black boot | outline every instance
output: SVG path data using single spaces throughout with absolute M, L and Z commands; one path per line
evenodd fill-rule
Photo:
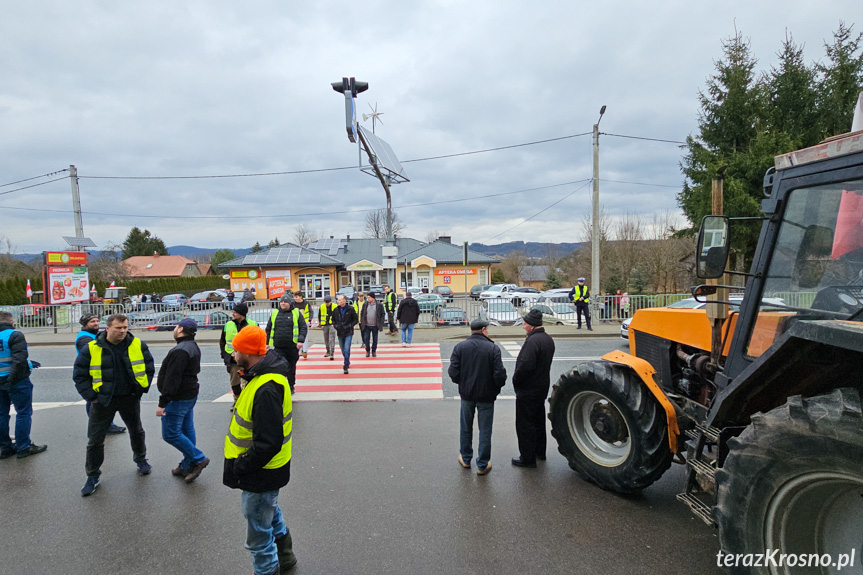
M 288 573 L 298 562 L 296 557 L 292 549 L 292 539 L 289 531 L 285 536 L 275 539 L 275 542 L 277 546 L 278 557 L 280 568 L 279 570 L 281 574 Z

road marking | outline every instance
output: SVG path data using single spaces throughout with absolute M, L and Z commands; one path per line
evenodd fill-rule
M 513 341 L 502 341 L 504 342 L 499 342 L 502 348 L 513 357 L 517 357 L 521 349 L 521 343 Z

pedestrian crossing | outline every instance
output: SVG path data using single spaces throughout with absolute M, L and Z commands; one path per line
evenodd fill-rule
M 521 349 L 522 342 L 506 340 L 506 341 L 499 342 L 500 346 L 512 357 L 517 357 Z

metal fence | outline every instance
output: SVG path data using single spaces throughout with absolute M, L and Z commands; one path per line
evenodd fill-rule
M 18 328 L 31 332 L 76 333 L 80 328 L 80 318 L 85 314 L 94 313 L 99 316 L 103 327 L 108 316 L 119 312 L 129 318 L 130 327 L 136 330 L 170 331 L 182 317 L 192 317 L 199 323 L 199 329 L 221 329 L 231 318 L 232 302 L 198 302 L 178 307 L 167 304 L 89 304 L 53 305 L 31 304 L 16 306 L 0 306 L 0 310 L 11 312 Z M 592 297 L 591 306 L 592 320 L 602 322 L 618 322 L 630 317 L 639 309 L 665 306 L 691 296 L 691 294 L 670 294 Z M 426 326 L 449 325 L 454 317 L 462 317 L 465 324 L 481 316 L 482 301 L 465 296 L 455 296 L 452 301 L 419 301 L 421 308 L 419 325 Z M 809 308 L 817 292 L 774 292 L 764 297 L 782 298 L 789 307 Z M 278 302 L 265 300 L 246 301 L 249 308 L 249 317 L 264 326 Z M 523 316 L 536 304 L 536 300 L 523 300 L 514 308 Z M 322 302 L 308 299 L 315 315 Z M 460 309 L 463 313 L 443 314 L 442 309 Z M 564 296 L 556 298 L 555 302 L 570 305 Z

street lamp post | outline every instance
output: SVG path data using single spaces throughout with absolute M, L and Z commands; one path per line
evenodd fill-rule
M 593 303 L 596 304 L 600 289 L 600 236 L 599 183 L 599 124 L 603 115 L 607 109 L 604 104 L 601 108 L 599 118 L 597 122 L 593 127 L 593 172 L 592 225 L 591 242 L 592 246 L 591 264 L 591 283 L 590 287 L 593 298 Z

